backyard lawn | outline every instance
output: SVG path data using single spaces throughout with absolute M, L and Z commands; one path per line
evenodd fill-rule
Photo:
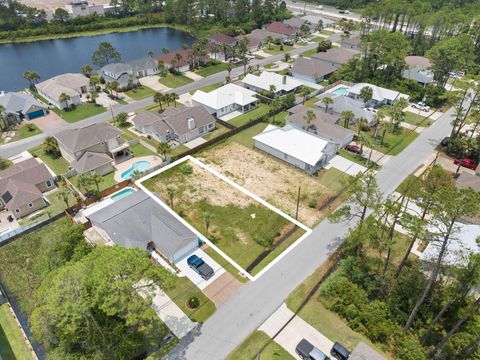
M 140 144 L 131 145 L 129 148 L 131 152 L 135 157 L 139 157 L 153 155 L 158 155 L 143 145 L 139 143 Z
M 208 141 L 217 137 L 231 130 L 228 128 L 218 123 L 216 123 L 215 129 L 204 136 L 202 138 L 207 141 Z
M 200 67 L 200 69 L 196 71 L 197 74 L 204 77 L 223 71 L 227 70 L 228 64 L 226 63 L 221 62 L 215 64 L 203 67 Z
M 33 357 L 13 316 L 7 303 L 0 305 L 0 357 L 4 360 L 26 360 L 33 359 Z
M 57 157 L 50 154 L 45 153 L 42 144 L 38 146 L 28 150 L 32 155 L 40 158 L 55 174 L 60 175 L 68 171 L 69 167 L 68 162 L 62 157 Z
M 288 52 L 294 49 L 294 47 L 292 46 L 287 45 L 283 45 L 283 49 L 282 51 L 281 48 L 282 45 L 271 44 L 263 47 L 262 50 L 263 51 L 266 53 L 273 55 L 275 55 Z
M 114 179 L 114 172 L 110 173 L 102 176 L 103 180 L 99 185 L 99 190 L 100 192 L 104 190 L 117 184 L 117 183 Z M 86 189 L 81 188 L 78 183 L 79 175 L 76 175 L 68 179 L 75 187 L 81 191 L 86 191 Z M 90 190 L 96 190 L 96 186 L 92 186 Z
M 199 89 L 198 90 L 200 90 L 204 92 L 208 93 L 224 85 L 222 82 L 218 82 L 220 83 L 214 83 L 216 84 L 209 85 L 202 87 Z M 191 90 L 190 93 L 192 96 L 197 90 Z
M 287 351 L 275 342 L 263 331 L 255 331 L 227 357 L 227 360 L 249 360 L 253 359 L 260 360 L 294 360 L 294 357 L 290 355 Z M 259 350 L 262 353 L 258 356 Z
M 392 156 L 397 155 L 407 147 L 411 142 L 417 138 L 418 134 L 414 131 L 400 127 L 396 134 L 389 131 L 386 132 L 383 145 L 381 145 L 381 135 L 380 133 L 375 142 L 373 136 L 373 131 L 364 132 L 362 133 L 368 140 L 372 144 L 374 149 L 384 153 Z
M 243 126 L 251 121 L 255 120 L 260 117 L 268 113 L 270 109 L 270 108 L 267 104 L 259 103 L 256 109 L 250 111 L 236 117 L 231 120 L 227 121 L 231 124 L 237 127 Z
M 273 252 L 278 246 L 286 247 L 291 244 L 303 234 L 303 229 L 291 235 L 284 235 L 294 227 L 290 221 L 249 197 L 211 173 L 188 160 L 142 183 L 151 191 L 157 193 L 165 201 L 171 204 L 169 193 L 169 188 L 174 185 L 173 209 L 181 216 L 253 276 L 266 266 L 270 261 L 262 261 L 267 254 Z M 212 214 L 212 220 L 207 232 L 204 220 L 204 214 Z
M 102 106 L 88 102 L 77 106 L 73 109 L 69 110 L 62 110 L 55 108 L 52 110 L 59 115 L 63 120 L 69 123 L 73 123 L 105 112 L 107 109 Z
M 129 97 L 134 100 L 140 100 L 154 95 L 155 93 L 156 92 L 152 89 L 146 86 L 140 86 L 138 88 L 126 91 L 125 94 Z
M 193 80 L 184 75 L 174 75 L 169 72 L 168 72 L 167 76 L 159 79 L 159 82 L 164 85 L 170 88 L 176 88 L 190 83 L 194 81 Z

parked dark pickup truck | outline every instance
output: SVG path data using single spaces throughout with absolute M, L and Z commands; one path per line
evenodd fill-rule
M 204 280 L 208 280 L 210 278 L 214 275 L 214 270 L 199 257 L 196 255 L 191 255 L 187 260 L 187 262 L 190 268 L 191 268 L 199 274 Z

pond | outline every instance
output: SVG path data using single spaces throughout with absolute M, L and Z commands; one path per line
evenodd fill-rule
M 100 42 L 106 41 L 111 43 L 122 55 L 122 60 L 127 61 L 145 57 L 150 50 L 157 54 L 161 54 L 163 47 L 172 50 L 181 49 L 183 44 L 191 46 L 196 39 L 185 32 L 169 28 L 154 28 L 128 32 L 111 33 L 95 36 L 89 36 L 63 39 L 47 40 L 25 43 L 0 45 L 0 91 L 16 91 L 24 88 L 29 85 L 22 75 L 26 71 L 34 71 L 40 74 L 42 81 L 53 76 L 69 72 L 79 72 L 80 67 L 86 64 L 91 64 L 91 57 Z

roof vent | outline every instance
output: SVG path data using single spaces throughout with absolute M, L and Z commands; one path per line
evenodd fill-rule
M 193 130 L 195 127 L 195 119 L 193 118 L 189 118 L 188 121 L 188 128 L 189 130 Z

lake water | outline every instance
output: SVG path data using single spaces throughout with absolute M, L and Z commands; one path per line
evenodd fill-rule
M 66 39 L 49 40 L 26 43 L 0 45 L 0 91 L 14 91 L 22 89 L 29 85 L 23 77 L 24 71 L 34 71 L 40 74 L 42 81 L 59 74 L 70 72 L 79 72 L 80 67 L 86 64 L 91 64 L 91 57 L 100 42 L 106 41 L 111 43 L 122 55 L 122 60 L 128 61 L 146 56 L 150 50 L 159 55 L 164 47 L 170 50 L 181 49 L 182 44 L 192 45 L 195 39 L 187 33 L 175 29 L 165 28 L 157 28 L 129 32 L 104 34 L 105 35 L 79 37 Z

